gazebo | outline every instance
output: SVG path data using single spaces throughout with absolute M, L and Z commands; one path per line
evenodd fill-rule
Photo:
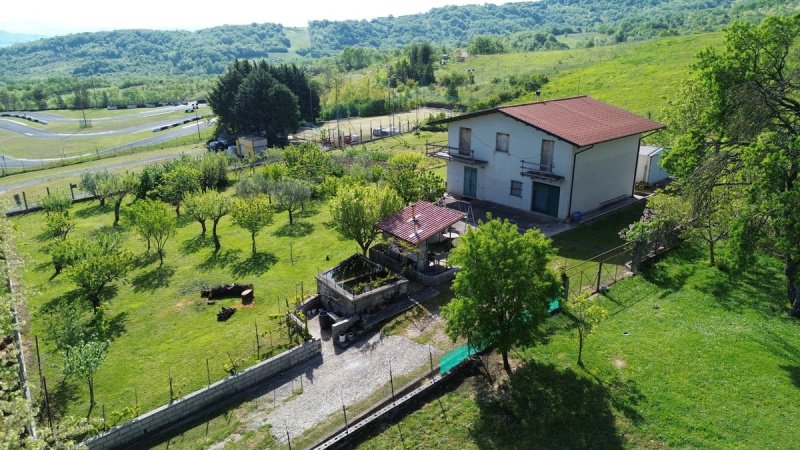
M 390 238 L 390 242 L 381 249 L 393 261 L 400 264 L 400 269 L 409 267 L 423 274 L 433 272 L 440 267 L 438 263 L 447 257 L 452 240 L 459 235 L 452 228 L 456 223 L 464 219 L 464 213 L 453 209 L 442 207 L 426 201 L 418 201 L 395 214 L 377 223 L 377 228 Z

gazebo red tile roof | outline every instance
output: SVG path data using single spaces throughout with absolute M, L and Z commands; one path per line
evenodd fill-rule
M 500 107 L 437 121 L 441 124 L 492 113 L 500 113 L 566 141 L 578 147 L 582 147 L 664 128 L 660 123 L 634 114 L 588 96 L 575 97 L 537 102 L 519 105 Z
M 394 215 L 380 221 L 375 225 L 381 230 L 416 246 L 463 219 L 464 215 L 461 211 L 435 205 L 425 201 L 419 201 L 414 204 L 406 207 Z M 416 222 L 412 220 L 412 210 L 416 216 Z

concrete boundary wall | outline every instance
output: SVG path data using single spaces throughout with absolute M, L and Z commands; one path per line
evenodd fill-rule
M 146 438 L 175 424 L 199 414 L 212 407 L 216 407 L 233 396 L 316 356 L 321 354 L 321 340 L 314 339 L 260 363 L 250 367 L 239 373 L 223 379 L 174 401 L 144 414 L 128 422 L 113 428 L 84 442 L 89 449 L 104 449 L 123 448 L 139 440 Z

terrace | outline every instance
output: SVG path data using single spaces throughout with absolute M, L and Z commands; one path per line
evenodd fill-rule
M 473 166 L 484 166 L 488 164 L 488 161 L 477 159 L 475 157 L 475 151 L 471 149 L 463 149 L 440 144 L 426 143 L 425 152 L 427 156 L 446 160 L 447 161 L 454 161 Z

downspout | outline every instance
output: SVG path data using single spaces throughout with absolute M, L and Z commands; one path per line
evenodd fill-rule
M 656 130 L 644 135 L 640 135 L 638 141 L 636 156 L 636 161 L 634 166 L 633 183 L 632 182 L 631 197 L 635 191 L 636 177 L 636 173 L 638 169 L 638 162 L 640 154 L 639 151 L 641 144 L 642 139 L 651 135 L 661 130 Z
M 568 218 L 572 213 L 572 208 L 573 192 L 575 175 L 575 171 L 577 155 L 589 149 L 593 148 L 594 144 L 593 144 L 581 150 L 576 152 L 573 156 L 573 160 L 571 180 L 569 201 L 568 206 Z

